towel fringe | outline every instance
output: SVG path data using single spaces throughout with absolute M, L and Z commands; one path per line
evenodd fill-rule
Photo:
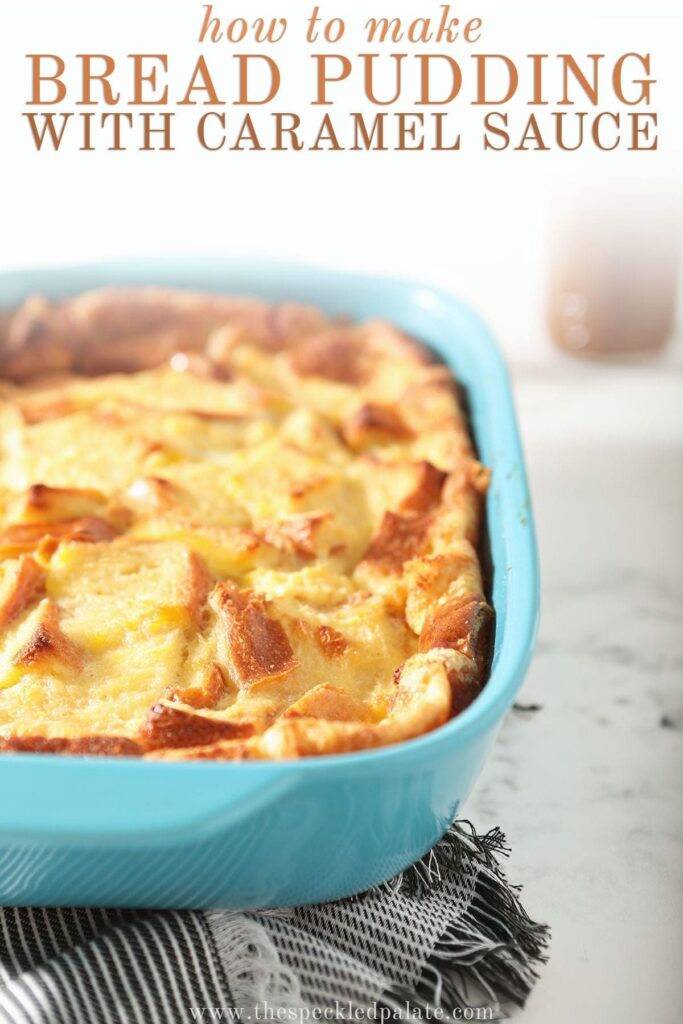
M 532 921 L 519 900 L 520 886 L 509 886 L 500 863 L 509 853 L 506 837 L 498 827 L 480 836 L 470 821 L 461 820 L 454 824 L 439 843 L 420 861 L 386 884 L 388 891 L 420 899 L 438 890 L 449 878 L 468 872 L 475 877 L 473 894 L 468 908 L 440 937 L 415 990 L 408 995 L 419 1006 L 430 1008 L 438 1007 L 450 1014 L 477 1006 L 490 1008 L 494 1015 L 478 1019 L 498 1020 L 506 1016 L 506 1005 L 523 1006 L 538 977 L 537 968 L 546 962 L 550 935 L 549 926 Z M 406 999 L 407 993 L 399 988 L 391 988 L 387 994 L 390 998 Z

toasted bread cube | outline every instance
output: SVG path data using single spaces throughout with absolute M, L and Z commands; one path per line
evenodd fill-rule
M 222 642 L 219 649 L 231 676 L 242 689 L 258 683 L 280 678 L 292 672 L 296 667 L 297 661 L 288 638 L 280 622 L 268 615 L 264 598 L 249 591 L 239 591 L 233 584 L 220 584 L 214 591 L 211 601 L 224 627 Z
M 373 717 L 369 708 L 358 699 L 340 689 L 327 684 L 323 684 L 315 687 L 292 704 L 283 714 L 283 718 L 293 718 L 312 717 L 331 721 L 370 722 Z
M 483 587 L 480 566 L 475 550 L 467 540 L 454 542 L 447 553 L 421 557 L 408 562 L 404 567 L 404 580 L 406 592 L 406 620 L 416 635 L 421 633 L 426 617 L 432 613 L 439 603 L 446 598 L 454 600 L 473 594 L 481 594 Z
M 177 628 L 184 629 L 196 625 L 210 582 L 203 565 L 196 555 L 178 544 L 169 543 L 143 544 L 122 538 L 110 544 L 77 545 L 72 543 L 60 545 L 52 560 L 47 585 L 48 594 L 59 604 L 71 635 L 88 650 L 95 651 L 125 643 L 129 634 L 150 636 Z
M 45 570 L 26 554 L 17 560 L 8 560 L 0 563 L 0 628 L 5 627 L 29 608 L 44 593 L 45 581 Z
M 27 674 L 54 675 L 77 672 L 82 668 L 84 658 L 79 646 L 62 630 L 58 609 L 50 599 L 43 599 L 40 604 L 12 629 L 6 635 L 0 654 L 0 689 L 12 686 Z

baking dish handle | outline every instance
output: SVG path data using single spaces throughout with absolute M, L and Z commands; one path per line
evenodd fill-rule
M 296 784 L 298 773 L 294 765 L 276 764 L 145 764 L 135 761 L 119 761 L 28 755 L 7 755 L 0 758 L 0 843 L 24 840 L 72 843 L 138 843 L 145 846 L 203 839 L 249 818 L 277 809 Z

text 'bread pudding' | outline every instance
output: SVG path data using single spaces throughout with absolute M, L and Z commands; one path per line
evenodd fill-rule
M 474 454 L 456 384 L 448 369 L 386 322 L 347 325 L 306 307 L 157 289 L 88 292 L 54 304 L 36 297 L 0 320 L 1 399 L 0 527 L 0 750 L 108 754 L 170 759 L 277 759 L 362 750 L 414 738 L 447 722 L 475 698 L 487 676 L 493 616 L 484 594 L 479 554 L 488 474 Z

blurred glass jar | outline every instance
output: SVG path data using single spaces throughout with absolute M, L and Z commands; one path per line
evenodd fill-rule
M 563 350 L 579 355 L 598 358 L 647 356 L 662 349 L 673 330 L 678 290 L 681 243 L 681 218 L 678 190 L 666 188 L 658 195 L 642 194 L 642 181 L 639 188 L 625 193 L 607 195 L 604 191 L 557 204 L 551 240 L 548 310 L 549 327 L 554 341 Z

